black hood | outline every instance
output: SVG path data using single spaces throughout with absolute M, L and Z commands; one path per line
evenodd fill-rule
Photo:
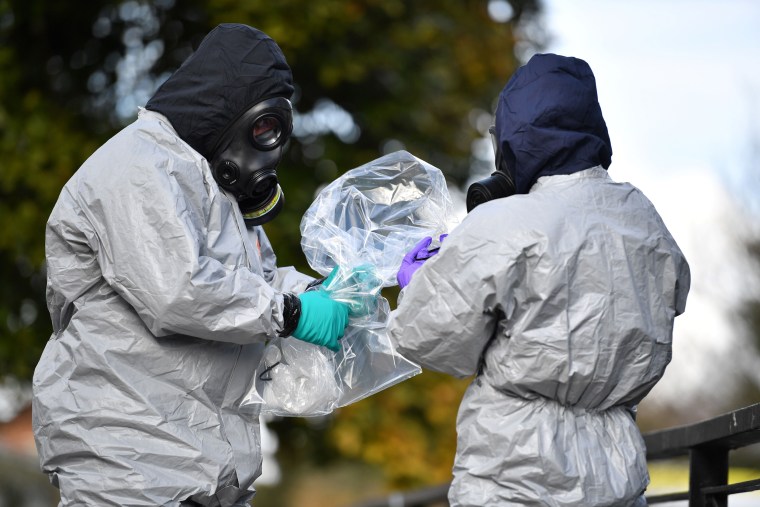
M 231 123 L 252 106 L 262 100 L 273 97 L 291 98 L 293 88 L 291 71 L 279 46 L 266 34 L 249 26 L 240 24 L 221 24 L 211 31 L 203 40 L 198 48 L 158 90 L 146 105 L 146 109 L 158 112 L 167 117 L 181 138 L 207 159 L 211 158 L 213 148 L 222 133 Z
M 607 129 L 598 100 L 595 78 L 588 64 L 580 59 L 552 54 L 537 54 L 532 57 L 527 64 L 517 70 L 500 94 L 496 115 L 496 138 L 513 178 L 518 195 L 526 193 L 540 176 L 575 173 L 599 165 L 607 169 L 611 162 L 612 149 Z

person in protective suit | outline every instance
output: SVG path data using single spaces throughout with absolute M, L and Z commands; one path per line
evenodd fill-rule
M 278 45 L 264 33 L 245 25 L 224 24 L 209 32 L 198 48 L 158 90 L 135 120 L 98 149 L 64 186 L 46 228 L 47 294 L 54 331 L 36 368 L 33 380 L 33 426 L 42 468 L 61 493 L 61 506 L 244 506 L 254 495 L 253 482 L 261 473 L 259 414 L 257 409 L 240 407 L 268 338 L 288 335 L 336 350 L 348 320 L 348 305 L 332 301 L 323 290 L 306 291 L 313 279 L 290 268 L 278 268 L 272 247 L 260 225 L 272 219 L 282 207 L 283 195 L 275 171 L 292 128 L 292 74 Z
M 426 368 L 459 377 L 475 376 L 461 403 L 457 419 L 457 448 L 449 497 L 452 506 L 504 505 L 581 507 L 647 505 L 643 495 L 649 480 L 643 439 L 634 420 L 636 406 L 662 376 L 670 360 L 674 317 L 683 313 L 691 280 L 688 264 L 651 202 L 632 184 L 615 182 L 608 174 L 612 151 L 590 67 L 581 59 L 541 53 L 515 72 L 499 96 L 495 117 L 496 172 L 488 179 L 473 184 L 468 191 L 468 214 L 434 252 L 427 237 L 403 260 L 398 279 L 410 280 L 390 321 L 390 334 L 400 353 Z

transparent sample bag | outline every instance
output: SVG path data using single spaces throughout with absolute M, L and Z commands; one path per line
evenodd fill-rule
M 311 268 L 329 279 L 313 290 L 326 290 L 332 298 L 347 303 L 350 309 L 349 324 L 338 352 L 289 337 L 271 340 L 266 347 L 263 359 L 254 377 L 254 385 L 244 403 L 262 403 L 262 412 L 283 416 L 312 416 L 329 414 L 334 409 L 360 400 L 419 373 L 420 367 L 396 353 L 385 329 L 390 310 L 388 301 L 380 295 L 381 288 L 396 284 L 396 274 L 404 256 L 421 238 L 445 233 L 451 213 L 451 201 L 443 174 L 436 168 L 405 151 L 398 151 L 347 172 L 322 190 L 305 214 L 301 222 L 302 248 Z

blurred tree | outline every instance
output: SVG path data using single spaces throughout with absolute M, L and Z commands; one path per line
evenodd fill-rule
M 62 186 L 89 154 L 121 125 L 120 112 L 141 96 L 146 97 L 155 89 L 155 80 L 177 66 L 191 50 L 191 42 L 208 29 L 197 3 L 186 1 L 179 5 L 170 0 L 147 5 L 134 2 L 96 1 L 73 5 L 66 2 L 46 2 L 42 0 L 0 0 L 0 183 L 0 320 L 0 377 L 7 375 L 29 378 L 51 330 L 44 295 L 44 225 Z M 134 117 L 136 108 L 131 106 L 127 115 Z
M 45 310 L 44 224 L 63 184 L 92 151 L 133 117 L 159 84 L 185 58 L 208 30 L 220 22 L 239 22 L 254 25 L 271 35 L 282 47 L 297 81 L 295 134 L 280 170 L 288 203 L 278 220 L 266 226 L 282 265 L 291 264 L 309 273 L 300 245 L 299 222 L 319 186 L 349 169 L 402 147 L 443 170 L 452 183 L 462 184 L 474 162 L 471 143 L 484 136 L 496 95 L 518 63 L 517 53 L 538 42 L 525 36 L 525 28 L 539 10 L 539 0 L 416 0 L 343 0 L 251 2 L 224 0 L 187 0 L 56 2 L 37 0 L 0 0 L 0 278 L 0 374 L 28 378 L 51 331 Z M 443 480 L 449 476 L 454 444 L 454 417 L 465 383 L 427 373 L 336 413 L 329 426 L 330 439 L 323 439 L 324 429 L 310 421 L 287 420 L 276 424 L 282 435 L 306 432 L 309 444 L 297 446 L 304 438 L 280 439 L 285 451 L 301 457 L 308 449 L 325 458 L 336 453 L 383 466 L 395 486 L 410 486 Z
M 756 403 L 760 400 L 760 371 L 757 367 L 760 363 L 760 226 L 760 198 L 760 131 L 756 125 L 751 125 L 749 129 L 746 158 L 746 164 L 738 173 L 737 178 L 729 183 L 729 187 L 738 199 L 738 205 L 746 214 L 749 227 L 743 230 L 738 240 L 745 249 L 747 263 L 744 267 L 744 274 L 742 296 L 736 312 L 742 331 L 740 339 L 745 340 L 747 347 L 753 349 L 750 353 L 743 347 L 737 354 L 735 361 L 732 365 L 733 371 L 741 377 L 732 396 L 727 400 L 730 404 L 726 409 L 732 409 Z M 760 451 L 755 456 L 760 456 Z
M 743 322 L 749 344 L 754 347 L 756 354 L 742 354 L 743 359 L 752 361 L 748 368 L 744 383 L 740 385 L 735 396 L 737 406 L 746 406 L 758 402 L 760 395 L 760 377 L 755 367 L 758 361 L 753 359 L 760 355 L 760 293 L 756 288 L 760 280 L 760 238 L 756 237 L 748 242 L 746 246 L 752 272 L 747 274 L 747 279 L 755 289 L 747 295 L 739 310 L 739 315 Z
M 754 234 L 746 243 L 747 252 L 753 269 L 755 288 L 760 281 L 760 230 L 757 219 L 760 215 L 760 164 L 760 131 L 756 128 L 750 130 L 748 157 L 748 164 L 743 173 L 744 177 L 739 180 L 740 189 L 737 189 L 737 194 L 744 197 L 743 202 L 749 214 L 756 218 L 755 225 L 750 234 Z M 760 354 L 760 292 L 756 289 L 749 296 L 747 301 L 741 310 L 741 315 L 746 323 L 750 339 Z M 757 391 L 760 390 L 760 386 L 755 386 L 755 395 L 752 400 L 757 401 Z
M 759 352 L 760 350 L 760 300 L 753 300 L 747 303 L 743 314 L 748 324 L 753 341 Z M 747 246 L 750 257 L 754 262 L 754 266 L 760 273 L 760 239 L 759 239 L 752 242 Z

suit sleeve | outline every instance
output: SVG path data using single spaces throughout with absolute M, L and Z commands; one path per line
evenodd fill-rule
M 494 296 L 498 284 L 497 278 L 492 271 L 493 260 L 488 257 L 488 243 L 472 231 L 472 224 L 463 224 L 449 235 L 438 254 L 432 257 L 414 274 L 389 322 L 390 336 L 401 354 L 428 369 L 445 373 L 458 377 L 466 377 L 476 373 L 482 353 L 493 334 L 498 320 L 498 310 L 493 306 Z
M 154 335 L 183 334 L 205 339 L 245 344 L 270 338 L 282 327 L 282 295 L 269 285 L 264 278 L 248 268 L 225 264 L 204 253 L 208 235 L 221 235 L 205 214 L 210 199 L 225 198 L 220 192 L 209 196 L 198 166 L 184 158 L 168 155 L 171 150 L 147 142 L 127 150 L 111 149 L 111 159 L 125 168 L 120 171 L 107 171 L 103 177 L 92 171 L 77 186 L 77 200 L 91 230 L 90 243 L 97 256 L 103 276 L 112 288 L 131 305 Z M 198 174 L 194 184 L 181 186 L 173 172 Z M 242 230 L 240 239 L 226 237 L 224 241 L 243 241 Z

